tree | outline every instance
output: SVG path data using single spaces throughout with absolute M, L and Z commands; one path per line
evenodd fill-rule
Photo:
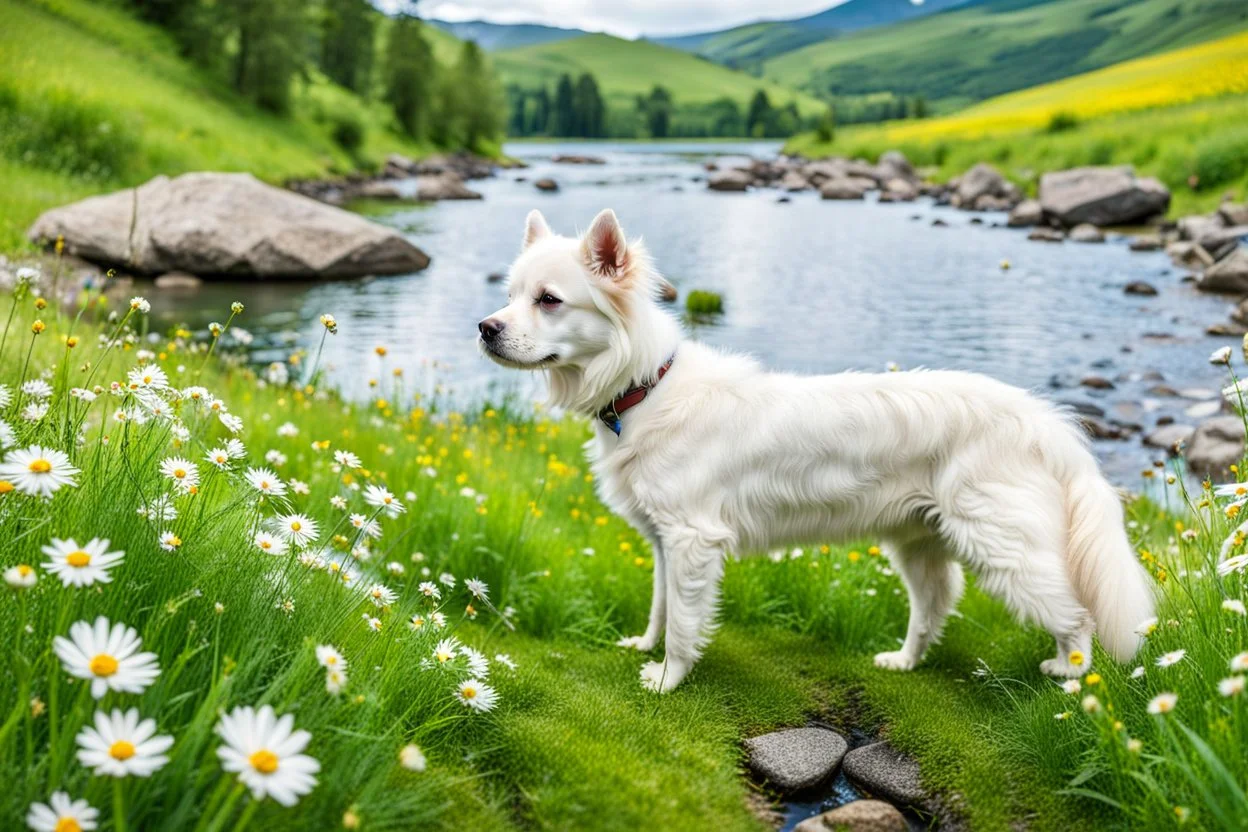
M 550 134 L 557 137 L 569 137 L 575 135 L 576 123 L 577 119 L 575 109 L 573 84 L 569 75 L 565 73 L 561 75 L 557 83 L 552 118 L 552 123 L 549 130 Z
M 420 20 L 412 16 L 400 15 L 391 26 L 385 48 L 383 75 L 384 79 L 384 98 L 390 105 L 401 127 L 410 137 L 421 137 L 428 128 L 435 69 L 433 53 L 422 34 Z
M 646 126 L 651 138 L 664 138 L 669 135 L 673 105 L 672 98 L 667 89 L 659 85 L 655 85 L 647 97 L 638 97 L 638 110 L 642 113 Z
M 232 34 L 236 45 L 231 75 L 234 88 L 266 110 L 283 113 L 289 110 L 291 81 L 305 66 L 308 28 L 303 3 L 299 0 L 267 0 L 261 3 L 250 0 L 219 0 L 218 7 L 225 26 Z
M 771 104 L 765 91 L 759 88 L 754 95 L 748 107 L 745 126 L 747 135 L 759 138 L 768 135 L 773 113 Z
M 922 95 L 914 97 L 911 102 L 910 115 L 912 118 L 921 119 L 927 117 L 927 104 L 925 99 Z
M 592 74 L 585 72 L 577 80 L 573 97 L 573 108 L 575 115 L 573 135 L 589 138 L 604 137 L 606 133 L 606 110 L 596 80 Z
M 818 141 L 825 144 L 833 141 L 835 133 L 835 117 L 833 107 L 830 105 L 818 123 L 816 129 L 816 133 Z
M 332 80 L 357 93 L 365 94 L 369 91 L 374 53 L 374 26 L 377 14 L 367 0 L 325 0 L 320 29 L 321 40 L 320 67 Z
M 537 92 L 534 96 L 534 105 L 528 131 L 532 135 L 543 135 L 548 133 L 550 128 L 551 106 L 550 96 L 544 85 Z
M 454 112 L 441 114 L 457 124 L 459 136 L 465 146 L 472 150 L 480 149 L 482 140 L 492 140 L 498 137 L 501 130 L 500 116 L 503 110 L 502 97 L 498 83 L 479 46 L 473 41 L 465 41 L 453 74 L 454 86 L 447 100 L 454 103 Z

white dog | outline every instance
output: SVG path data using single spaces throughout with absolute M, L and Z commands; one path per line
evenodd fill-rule
M 766 371 L 751 359 L 683 339 L 679 323 L 652 298 L 659 277 L 639 241 L 627 241 L 613 212 L 605 210 L 580 240 L 554 235 L 538 211 L 529 214 L 522 252 L 510 270 L 508 304 L 478 325 L 482 350 L 500 365 L 547 372 L 553 403 L 593 418 L 597 435 L 587 446 L 602 499 L 650 540 L 654 555 L 654 590 L 648 628 L 620 644 L 649 652 L 666 636 L 664 661 L 644 664 L 640 675 L 647 688 L 669 692 L 689 673 L 709 637 L 726 556 L 803 543 L 879 536 L 909 592 L 909 623 L 902 649 L 875 656 L 877 666 L 901 670 L 913 668 L 940 632 L 963 589 L 962 563 L 973 569 L 984 589 L 1002 600 L 1021 618 L 1039 623 L 1057 639 L 1057 656 L 1040 664 L 1043 671 L 1059 677 L 1078 676 L 1090 667 L 1092 630 L 1117 660 L 1128 660 L 1138 648 L 1137 626 L 1153 613 L 1151 587 L 1127 540 L 1119 498 L 1101 474 L 1078 428 L 1051 404 L 985 376 L 947 371 L 802 376 Z

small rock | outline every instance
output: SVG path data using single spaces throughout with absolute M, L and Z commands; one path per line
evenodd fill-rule
M 534 185 L 538 190 L 546 192 L 557 192 L 559 189 L 558 183 L 552 178 L 542 178 L 535 181 Z
M 1225 224 L 1229 226 L 1237 226 L 1248 225 L 1248 203 L 1243 203 L 1237 204 L 1229 202 L 1223 202 L 1218 211 L 1218 215 Z
M 1218 398 L 1219 394 L 1216 390 L 1205 388 L 1185 388 L 1178 391 L 1178 396 L 1192 400 L 1206 400 Z
M 1039 201 L 1034 199 L 1026 199 L 1021 202 L 1010 212 L 1007 222 L 1008 227 L 1027 227 L 1038 225 L 1042 220 L 1043 212 Z
M 1244 448 L 1244 426 L 1240 415 L 1214 417 L 1200 424 L 1192 435 L 1186 454 L 1188 466 L 1199 475 L 1222 476 L 1227 474 L 1230 465 L 1239 463 L 1242 459 Z
M 200 278 L 188 273 L 175 271 L 158 276 L 154 281 L 155 287 L 166 290 L 193 290 L 199 288 L 203 282 Z
M 1088 402 L 1074 401 L 1064 401 L 1059 403 L 1076 413 L 1082 416 L 1088 416 L 1097 418 L 1104 417 L 1105 413 L 1104 409 L 1094 404 Z
M 1168 397 L 1180 397 L 1179 391 L 1169 385 L 1159 384 L 1151 387 L 1146 391 L 1153 396 Z
M 606 164 L 605 158 L 588 155 L 565 154 L 557 154 L 550 160 L 555 163 L 586 165 L 601 165 Z
M 1204 419 L 1217 415 L 1222 409 L 1222 402 L 1217 400 L 1212 400 L 1201 402 L 1191 405 L 1184 410 L 1184 414 L 1188 417 L 1194 419 Z
M 940 218 L 935 218 L 931 223 L 931 227 L 948 227 L 948 223 L 944 220 Z
M 1080 223 L 1072 228 L 1069 233 L 1069 239 L 1074 242 L 1087 243 L 1103 243 L 1105 240 L 1105 236 L 1102 230 L 1096 226 L 1089 223 Z
M 1066 238 L 1062 231 L 1056 229 L 1045 227 L 1037 227 L 1028 234 L 1028 240 L 1034 241 L 1053 242 L 1060 243 Z
M 1176 453 L 1176 448 L 1179 443 L 1187 444 L 1196 430 L 1195 426 L 1175 423 L 1161 426 L 1146 435 L 1142 441 L 1145 445 L 1166 450 L 1172 455 Z
M 1162 246 L 1162 241 L 1160 236 L 1146 234 L 1133 237 L 1129 242 L 1128 246 L 1131 251 L 1140 252 L 1150 252 L 1160 250 Z
M 886 802 L 870 799 L 853 801 L 828 812 L 804 820 L 794 828 L 793 832 L 826 832 L 833 830 L 852 832 L 905 832 L 908 828 L 906 819 L 897 808 Z
M 894 803 L 908 805 L 921 805 L 927 796 L 922 786 L 919 767 L 917 763 L 899 753 L 886 743 L 879 742 L 857 748 L 845 755 L 843 763 L 844 771 L 848 779 L 866 793 L 886 799 Z
M 714 172 L 707 180 L 707 187 L 711 190 L 725 192 L 740 192 L 745 191 L 754 183 L 754 177 L 748 171 L 732 170 Z
M 1114 389 L 1115 385 L 1110 380 L 1098 375 L 1086 375 L 1080 381 L 1080 385 L 1088 388 L 1101 390 Z
M 1223 337 L 1229 336 L 1236 337 L 1248 334 L 1248 329 L 1242 325 L 1234 322 L 1224 323 L 1218 322 L 1210 325 L 1205 329 L 1205 333 L 1210 336 Z
M 853 200 L 862 199 L 867 191 L 874 185 L 870 180 L 858 177 L 838 176 L 826 180 L 820 187 L 820 193 L 823 200 Z
M 1124 293 L 1129 295 L 1148 296 L 1154 296 L 1158 295 L 1158 291 L 1155 287 L 1148 283 L 1143 281 L 1134 281 L 1127 284 L 1124 288 Z
M 1196 269 L 1202 269 L 1213 265 L 1215 260 L 1199 243 L 1188 241 L 1177 241 L 1167 244 L 1165 251 L 1175 265 L 1185 268 Z
M 839 734 L 823 728 L 805 727 L 774 732 L 750 739 L 745 742 L 750 768 L 761 778 L 782 791 L 791 792 L 813 787 L 831 775 L 846 755 L 848 744 Z
M 505 279 L 505 275 L 500 272 L 494 272 L 487 275 L 487 283 L 496 283 L 501 282 Z
M 1115 424 L 1093 416 L 1080 415 L 1078 420 L 1085 432 L 1094 439 L 1107 440 L 1116 440 L 1125 438 L 1123 429 Z

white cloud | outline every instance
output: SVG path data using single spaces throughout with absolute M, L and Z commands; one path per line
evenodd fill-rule
M 695 0 L 617 0 L 613 2 L 598 0 L 418 0 L 416 6 L 421 16 L 452 21 L 483 20 L 499 23 L 534 23 L 593 31 L 605 31 L 618 36 L 632 38 L 642 35 L 668 35 L 718 30 L 763 19 L 796 18 L 821 11 L 847 0 Z M 377 0 L 379 6 L 394 11 L 405 0 Z

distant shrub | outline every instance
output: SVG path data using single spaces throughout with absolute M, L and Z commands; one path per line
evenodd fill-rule
M 1106 165 L 1112 163 L 1115 159 L 1118 145 L 1110 138 L 1100 138 L 1090 144 L 1087 151 L 1087 163 L 1093 165 Z
M 696 317 L 701 317 L 721 314 L 723 310 L 722 296 L 714 292 L 703 290 L 695 290 L 690 292 L 686 299 L 686 309 L 689 314 Z
M 1194 149 L 1193 172 L 1198 178 L 1198 187 L 1202 189 L 1220 186 L 1237 180 L 1248 173 L 1248 131 L 1240 130 L 1211 136 L 1197 143 Z
M 111 180 L 123 176 L 135 163 L 141 146 L 137 134 L 105 106 L 81 100 L 64 89 L 54 89 L 35 96 L 23 96 L 11 87 L 0 84 L 0 155 L 31 166 L 90 179 Z
M 336 113 L 330 116 L 332 139 L 344 150 L 354 156 L 363 147 L 366 134 L 366 129 L 361 119 L 352 114 L 342 113 Z
M 1051 114 L 1045 129 L 1047 133 L 1059 133 L 1068 131 L 1077 128 L 1080 122 L 1077 116 L 1073 113 L 1066 111 L 1059 111 Z

